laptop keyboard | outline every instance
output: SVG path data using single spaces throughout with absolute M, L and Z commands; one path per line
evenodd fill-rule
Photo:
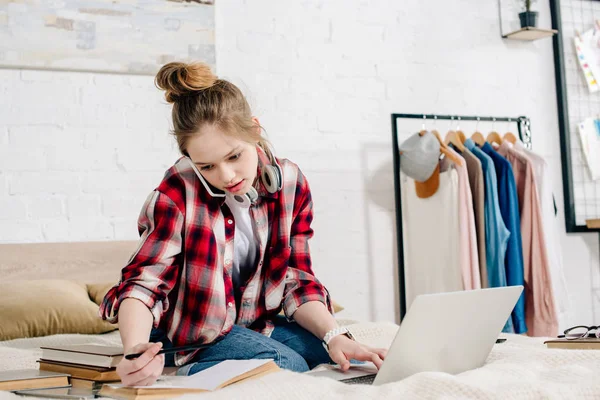
M 371 374 L 373 375 L 368 375 L 352 378 L 341 380 L 341 382 L 349 384 L 359 384 L 370 385 L 374 382 L 376 375 L 377 374 Z

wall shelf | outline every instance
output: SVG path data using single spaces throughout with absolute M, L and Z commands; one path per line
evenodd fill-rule
M 515 40 L 532 41 L 548 37 L 555 35 L 558 31 L 554 29 L 543 29 L 532 27 L 525 27 L 513 32 L 503 35 L 503 38 Z
M 586 219 L 586 225 L 588 229 L 600 229 L 600 219 Z

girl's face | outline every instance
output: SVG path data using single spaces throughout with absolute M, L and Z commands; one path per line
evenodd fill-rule
M 258 157 L 256 145 L 226 134 L 214 125 L 204 125 L 200 132 L 188 141 L 187 150 L 190 157 L 204 178 L 215 188 L 238 195 L 246 194 L 254 182 L 257 175 Z

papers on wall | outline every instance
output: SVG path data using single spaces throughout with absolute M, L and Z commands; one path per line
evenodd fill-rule
M 600 179 L 600 119 L 588 118 L 578 124 L 578 129 L 582 147 L 582 151 L 592 180 L 596 180 Z
M 577 35 L 574 37 L 576 53 L 579 64 L 590 92 L 591 93 L 597 92 L 600 88 L 600 30 L 597 25 L 594 28 L 587 31 L 581 35 Z

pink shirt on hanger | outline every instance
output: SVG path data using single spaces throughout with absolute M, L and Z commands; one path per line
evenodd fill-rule
M 570 320 L 570 316 L 569 312 L 571 304 L 564 274 L 563 260 L 560 230 L 559 223 L 554 204 L 553 185 L 549 165 L 543 157 L 528 149 L 524 145 L 520 140 L 515 143 L 514 149 L 527 156 L 533 163 L 537 186 L 542 212 L 544 234 L 550 267 L 553 290 L 559 325 L 559 332 L 576 324 L 575 322 Z
M 516 182 L 521 222 L 521 233 L 522 237 L 526 302 L 526 320 L 529 336 L 543 336 L 552 337 L 557 335 L 558 329 L 558 320 L 556 310 L 548 257 L 543 229 L 543 222 L 535 175 L 532 161 L 525 155 L 516 151 L 508 141 L 504 141 L 497 149 L 498 153 L 505 157 L 511 164 Z

